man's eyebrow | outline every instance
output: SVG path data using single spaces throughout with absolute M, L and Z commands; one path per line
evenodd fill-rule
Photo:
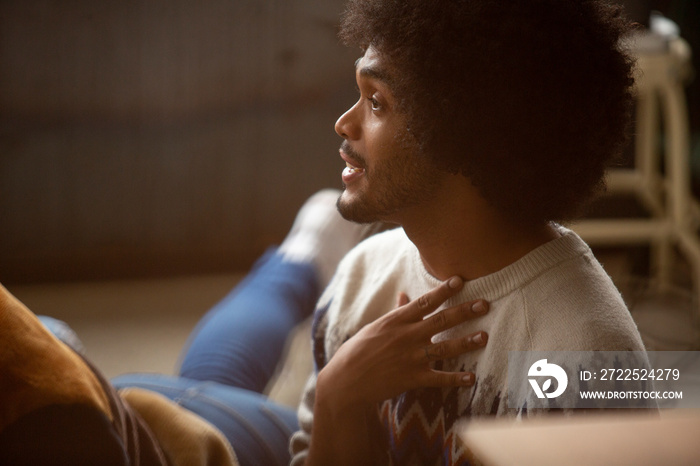
M 385 83 L 390 84 L 391 82 L 390 76 L 386 72 L 381 69 L 371 66 L 367 66 L 359 69 L 359 74 L 364 77 L 368 77 Z M 357 69 L 358 66 L 362 57 L 359 57 L 355 62 L 355 68 Z
M 361 76 L 365 76 L 385 83 L 390 84 L 391 81 L 389 77 L 386 73 L 379 69 L 370 67 L 364 67 L 359 70 Z

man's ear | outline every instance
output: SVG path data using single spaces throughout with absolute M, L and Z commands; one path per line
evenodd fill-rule
M 51 405 L 33 411 L 23 416 L 8 426 L 0 434 L 0 464 L 5 465 L 31 466 L 40 465 L 54 466 L 65 465 L 86 465 L 127 466 L 129 462 L 123 445 L 111 422 L 104 413 L 90 406 L 77 404 Z

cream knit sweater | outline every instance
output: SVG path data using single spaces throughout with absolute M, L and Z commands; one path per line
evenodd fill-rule
M 590 351 L 643 351 L 644 347 L 636 327 L 619 293 L 586 244 L 572 231 L 558 226 L 561 236 L 535 249 L 514 263 L 497 272 L 466 283 L 462 291 L 445 303 L 444 307 L 475 299 L 486 299 L 490 304 L 490 310 L 486 315 L 439 334 L 435 339 L 446 339 L 483 330 L 490 334 L 486 348 L 438 363 L 446 371 L 474 371 L 477 382 L 472 388 L 414 390 L 383 402 L 377 412 L 386 432 L 385 451 L 376 453 L 390 459 L 393 464 L 464 464 L 467 456 L 453 429 L 456 419 L 490 415 L 503 416 L 532 415 L 519 409 L 508 409 L 506 384 L 508 351 Z M 358 246 L 343 259 L 334 278 L 320 299 L 314 319 L 313 332 L 314 355 L 318 371 L 335 353 L 340 345 L 366 324 L 394 308 L 398 293 L 404 290 L 413 300 L 441 283 L 425 270 L 417 249 L 400 228 L 370 238 Z M 299 410 L 300 430 L 291 439 L 292 464 L 301 464 L 306 456 L 312 430 L 315 378 L 313 374 L 308 383 Z

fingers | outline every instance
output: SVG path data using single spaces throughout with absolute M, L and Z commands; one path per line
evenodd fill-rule
M 460 277 L 454 276 L 420 297 L 407 304 L 406 314 L 408 318 L 418 320 L 434 311 L 448 299 L 456 294 L 462 289 L 464 282 Z
M 421 324 L 422 338 L 430 338 L 434 335 L 457 325 L 468 320 L 484 315 L 489 309 L 489 303 L 483 300 L 475 300 L 458 305 L 444 310 L 424 320 Z
M 454 358 L 464 353 L 484 347 L 488 340 L 488 334 L 482 331 L 478 331 L 465 337 L 443 341 L 423 348 L 423 354 L 419 355 L 423 361 L 428 362 L 444 359 Z M 421 374 L 419 386 L 440 388 L 461 386 L 466 387 L 473 386 L 476 380 L 474 372 L 448 372 L 429 369 Z
M 479 331 L 464 337 L 447 340 L 434 344 L 429 345 L 423 348 L 423 353 L 419 357 L 423 358 L 427 362 L 453 358 L 465 353 L 471 351 L 484 347 L 488 340 L 488 334 L 483 331 Z

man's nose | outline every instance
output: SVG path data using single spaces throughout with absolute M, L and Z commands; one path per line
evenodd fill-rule
M 357 104 L 349 109 L 342 115 L 338 119 L 335 124 L 335 129 L 336 133 L 345 139 L 357 139 L 359 136 L 359 127 L 356 116 Z

